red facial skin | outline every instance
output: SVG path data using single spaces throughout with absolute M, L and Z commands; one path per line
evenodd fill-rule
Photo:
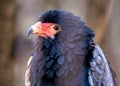
M 46 38 L 50 37 L 48 38 L 54 38 L 55 34 L 56 34 L 61 31 L 61 30 L 60 26 L 57 31 L 54 27 L 55 26 L 57 25 L 58 26 L 57 24 L 53 23 L 44 23 L 38 22 L 32 26 L 33 32 L 33 34 L 35 34 L 42 37 Z

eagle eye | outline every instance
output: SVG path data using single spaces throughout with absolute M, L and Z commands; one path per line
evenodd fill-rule
M 57 25 L 56 24 L 53 28 L 56 30 L 59 30 L 59 26 Z

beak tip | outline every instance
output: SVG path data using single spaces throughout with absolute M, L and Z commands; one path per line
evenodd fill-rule
M 30 35 L 33 31 L 32 27 L 31 26 L 28 30 L 27 35 L 27 36 L 30 40 Z

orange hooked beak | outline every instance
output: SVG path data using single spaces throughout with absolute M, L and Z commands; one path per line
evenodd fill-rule
M 37 23 L 31 26 L 28 31 L 28 37 L 30 37 L 31 32 L 33 34 L 37 34 L 35 35 L 40 36 L 46 38 L 50 38 L 54 39 L 55 35 L 59 32 L 61 31 L 61 30 L 60 26 L 54 23 L 45 23 L 37 22 Z

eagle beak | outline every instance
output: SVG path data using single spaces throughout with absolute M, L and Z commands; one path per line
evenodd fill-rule
M 34 34 L 41 37 L 46 38 L 50 38 L 54 39 L 56 34 L 61 31 L 61 30 L 60 26 L 54 23 L 45 23 L 37 22 L 37 23 L 31 26 L 28 30 L 27 35 L 28 33 L 28 38 L 30 38 L 30 34 Z
M 28 30 L 27 35 L 30 40 L 30 36 L 33 32 L 33 28 L 31 26 Z
M 39 32 L 39 28 L 38 27 L 40 23 L 41 25 L 41 22 L 37 22 L 37 23 L 33 25 L 28 29 L 27 34 L 27 35 L 30 40 L 30 35 L 33 34 L 35 34 Z

